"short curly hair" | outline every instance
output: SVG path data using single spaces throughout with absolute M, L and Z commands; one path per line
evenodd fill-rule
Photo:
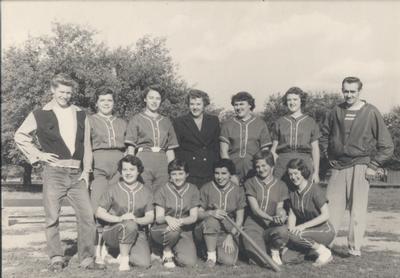
M 287 99 L 288 95 L 293 94 L 297 95 L 300 97 L 301 103 L 301 107 L 304 108 L 306 104 L 307 100 L 308 94 L 298 87 L 291 87 L 285 94 L 282 98 L 282 102 L 286 107 L 287 105 Z
M 242 92 L 238 92 L 238 93 L 232 96 L 231 101 L 231 105 L 234 106 L 235 102 L 240 101 L 244 101 L 248 102 L 248 103 L 251 107 L 251 111 L 253 111 L 255 107 L 255 100 L 251 94 L 247 92 L 243 91 Z
M 287 166 L 287 169 L 294 169 L 299 170 L 303 178 L 307 179 L 310 177 L 311 173 L 311 171 L 304 160 L 299 158 L 295 158 L 295 159 L 290 160 Z
M 216 168 L 223 168 L 223 167 L 227 168 L 227 169 L 231 175 L 237 174 L 236 173 L 236 169 L 234 164 L 232 160 L 228 159 L 221 159 L 217 161 L 213 164 L 213 170 L 214 172 Z
M 268 150 L 259 150 L 254 156 L 252 162 L 253 162 L 253 166 L 255 169 L 255 166 L 258 160 L 265 160 L 265 161 L 270 167 L 274 167 L 275 165 L 273 154 Z
M 124 162 L 127 163 L 132 164 L 130 165 L 136 166 L 139 173 L 139 176 L 143 173 L 144 169 L 143 163 L 142 162 L 138 157 L 131 155 L 127 155 L 118 161 L 118 171 L 121 175 L 122 171 L 122 166 Z
M 204 107 L 208 106 L 210 103 L 210 99 L 207 93 L 203 91 L 195 89 L 191 89 L 187 95 L 186 102 L 188 106 L 191 98 L 192 99 L 201 98 L 203 101 Z
M 142 97 L 143 103 L 146 98 L 149 92 L 151 91 L 155 91 L 159 93 L 161 98 L 161 102 L 163 102 L 165 99 L 165 92 L 163 88 L 161 86 L 157 85 L 150 85 L 145 88 L 142 93 Z
M 101 95 L 112 95 L 113 101 L 116 102 L 116 95 L 114 91 L 110 88 L 106 87 L 104 89 L 104 87 L 96 90 L 94 97 L 94 101 L 96 104 L 98 100 Z
M 182 170 L 186 172 L 187 173 L 189 173 L 189 169 L 187 163 L 185 161 L 178 159 L 173 159 L 168 165 L 168 174 L 172 174 L 170 173 L 174 171 L 178 171 Z

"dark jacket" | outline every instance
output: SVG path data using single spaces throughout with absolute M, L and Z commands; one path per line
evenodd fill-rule
M 350 133 L 347 139 L 345 137 L 345 128 L 344 121 L 346 110 L 343 104 L 336 106 L 329 114 L 325 120 L 322 129 L 322 136 L 320 139 L 321 151 L 326 154 L 333 168 L 340 169 L 347 168 L 357 164 L 365 164 L 374 169 L 380 166 L 393 155 L 394 147 L 391 136 L 386 126 L 380 113 L 375 106 L 366 103 L 357 113 L 351 128 Z
M 218 117 L 206 114 L 203 115 L 203 120 L 201 132 L 197 127 L 191 115 L 187 115 L 177 118 L 174 122 L 174 126 L 179 144 L 179 148 L 175 150 L 177 158 L 178 158 L 184 161 L 188 164 L 190 176 L 204 178 L 209 177 L 211 178 L 213 174 L 212 171 L 213 163 L 219 159 L 219 142 L 220 126 Z

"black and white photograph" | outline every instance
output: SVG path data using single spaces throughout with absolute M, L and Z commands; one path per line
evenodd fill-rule
M 2 277 L 69 277 L 219 277 L 331 277 L 348 278 L 371 277 L 398 277 L 400 258 L 400 4 L 396 1 L 357 0 L 353 1 L 275 1 L 148 1 L 120 0 L 66 1 L 6 0 L 0 2 L 1 30 L 1 236 Z

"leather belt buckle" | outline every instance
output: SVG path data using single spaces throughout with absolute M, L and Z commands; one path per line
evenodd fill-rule
M 152 152 L 160 152 L 161 150 L 161 148 L 159 147 L 152 147 L 150 148 Z

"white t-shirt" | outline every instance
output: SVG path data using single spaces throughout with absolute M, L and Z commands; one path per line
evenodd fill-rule
M 76 113 L 76 112 L 72 107 L 64 108 L 58 107 L 54 107 L 53 110 L 57 118 L 59 126 L 60 134 L 62 138 L 69 150 L 72 156 L 74 154 L 75 150 L 75 144 L 77 128 Z

